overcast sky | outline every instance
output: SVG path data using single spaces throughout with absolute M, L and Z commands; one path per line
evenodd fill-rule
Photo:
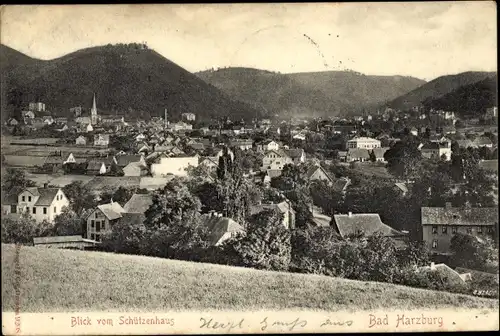
M 85 47 L 123 42 L 146 42 L 149 47 L 188 70 L 194 72 L 214 67 L 241 66 L 284 72 L 299 72 L 349 69 L 371 75 L 407 75 L 429 80 L 441 75 L 473 70 L 496 71 L 496 6 L 494 2 L 474 2 L 467 2 L 302 4 L 126 5 L 8 6 L 3 8 L 1 16 L 1 42 L 30 56 L 43 59 L 51 59 Z

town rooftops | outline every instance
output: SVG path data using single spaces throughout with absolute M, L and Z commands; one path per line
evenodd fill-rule
M 324 168 L 319 165 L 315 165 L 317 166 L 310 167 L 307 172 L 306 175 L 306 179 L 308 180 L 319 170 L 321 170 L 331 183 L 333 180 L 331 176 Z
M 473 225 L 477 226 L 484 225 L 493 225 L 498 222 L 498 208 L 494 207 L 482 208 L 469 208 L 447 207 L 421 207 L 421 221 L 422 225 Z
M 125 204 L 123 208 L 125 212 L 130 213 L 145 213 L 149 208 L 153 201 L 152 195 L 148 194 L 133 194 L 129 201 Z
M 227 217 L 222 217 L 211 215 L 205 215 L 205 217 L 208 217 L 206 223 L 212 245 L 216 245 L 220 244 L 221 240 L 226 233 L 236 233 L 240 232 L 243 233 L 244 231 L 243 227 L 232 219 Z
M 121 155 L 116 157 L 117 165 L 123 168 L 124 167 L 133 162 L 138 162 L 141 160 L 142 156 L 143 155 Z
M 481 137 L 477 137 L 472 143 L 479 147 L 484 146 L 490 146 L 493 144 L 489 137 L 483 136 L 479 136 Z
M 7 205 L 7 204 L 11 205 L 18 204 L 18 197 L 22 192 L 26 191 L 30 192 L 33 196 L 38 197 L 37 202 L 33 205 L 38 206 L 47 206 L 51 205 L 58 192 L 61 188 L 42 188 L 36 187 L 22 188 L 14 187 L 8 194 L 5 198 L 2 203 Z
M 348 152 L 347 150 L 347 155 L 352 158 L 362 158 L 368 160 L 370 157 L 369 152 L 367 149 L 359 148 L 349 148 Z
M 379 140 L 368 137 L 355 137 L 347 141 L 350 142 L 373 142 L 377 143 L 381 142 Z
M 276 210 L 281 213 L 285 213 L 289 211 L 293 213 L 295 213 L 294 209 L 285 201 L 283 201 L 279 203 L 267 204 L 263 204 L 255 205 L 251 207 L 251 214 L 255 214 L 265 210 Z
M 282 149 L 281 151 L 285 153 L 288 156 L 293 159 L 300 158 L 304 153 L 304 149 L 300 148 L 295 148 L 297 149 Z
M 117 219 L 122 217 L 121 213 L 125 211 L 124 210 L 119 203 L 115 202 L 99 205 L 96 207 L 105 215 L 108 220 L 112 220 Z
M 379 232 L 385 236 L 394 237 L 399 237 L 404 235 L 400 232 L 383 223 L 378 214 L 350 214 L 340 214 L 334 215 L 333 224 L 342 237 L 363 232 L 365 236 L 369 236 Z
M 498 173 L 498 160 L 483 160 L 478 163 L 480 168 L 481 168 L 487 171 L 492 172 Z

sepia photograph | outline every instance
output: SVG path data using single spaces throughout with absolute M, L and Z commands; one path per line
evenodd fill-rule
M 2 332 L 6 335 L 57 335 L 198 334 L 474 331 L 499 330 L 498 96 L 497 91 L 497 9 L 494 1 L 400 2 L 47 5 L 0 5 L 1 216 Z

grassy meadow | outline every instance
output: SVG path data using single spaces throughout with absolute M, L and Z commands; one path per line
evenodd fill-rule
M 263 271 L 251 269 L 138 256 L 68 250 L 50 249 L 22 246 L 19 251 L 20 280 L 20 310 L 26 312 L 114 311 L 189 310 L 199 309 L 232 310 L 245 311 L 267 309 L 271 310 L 296 309 L 327 311 L 349 311 L 387 309 L 450 308 L 456 307 L 469 308 L 498 308 L 498 300 L 485 299 L 463 295 L 417 289 L 389 284 L 348 280 L 322 276 Z M 2 244 L 2 303 L 4 311 L 13 311 L 15 302 L 15 246 Z

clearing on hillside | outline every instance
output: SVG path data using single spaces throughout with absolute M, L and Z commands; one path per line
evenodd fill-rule
M 322 276 L 263 271 L 251 269 L 138 256 L 113 254 L 109 253 L 51 249 L 23 246 L 18 251 L 18 269 L 16 272 L 16 246 L 2 244 L 2 299 L 3 311 L 14 311 L 16 275 L 20 274 L 20 311 L 28 312 L 115 311 L 196 310 L 238 310 L 242 311 L 298 309 L 303 310 L 341 311 L 413 309 L 466 308 L 498 308 L 498 300 L 494 300 L 434 291 L 418 289 L 382 283 L 355 281 Z

